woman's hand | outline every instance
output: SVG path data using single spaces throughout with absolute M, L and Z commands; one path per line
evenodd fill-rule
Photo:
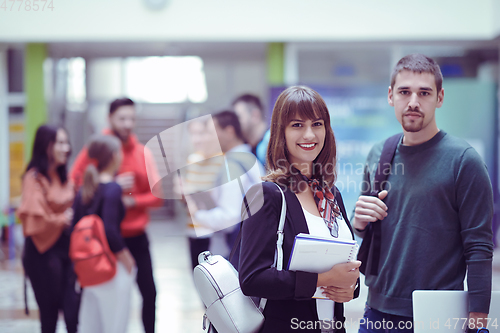
M 135 261 L 128 248 L 124 248 L 123 250 L 117 253 L 116 254 L 117 259 L 122 263 L 123 263 L 125 267 L 129 274 L 131 273 L 133 269 L 136 265 Z
M 348 302 L 352 300 L 354 296 L 354 292 L 356 287 L 356 282 L 355 284 L 347 288 L 342 288 L 330 286 L 328 287 L 322 287 L 323 291 L 323 294 L 329 299 L 336 302 L 341 303 Z
M 351 262 L 334 265 L 328 272 L 318 274 L 318 279 L 317 286 L 319 287 L 326 286 L 331 287 L 331 286 L 343 289 L 351 288 L 356 282 L 359 277 L 359 268 L 362 262 L 358 261 Z
M 63 225 L 67 227 L 70 226 L 71 226 L 74 214 L 74 212 L 72 208 L 70 207 L 71 208 L 67 208 L 64 213 L 64 220 Z

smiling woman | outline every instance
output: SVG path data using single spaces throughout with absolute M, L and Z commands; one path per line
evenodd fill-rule
M 330 116 L 323 98 L 315 91 L 307 87 L 296 86 L 286 89 L 278 98 L 273 110 L 267 160 L 268 174 L 264 179 L 268 182 L 253 187 L 247 192 L 246 199 L 248 216 L 243 216 L 239 277 L 241 289 L 245 295 L 268 299 L 264 314 L 265 320 L 260 332 L 295 332 L 299 327 L 302 331 L 317 332 L 345 332 L 343 318 L 343 303 L 353 300 L 359 274 L 360 261 L 335 265 L 325 272 L 277 271 L 274 261 L 276 244 L 276 232 L 281 213 L 282 196 L 274 183 L 283 188 L 286 204 L 286 218 L 283 230 L 283 263 L 289 262 L 295 238 L 300 232 L 324 238 L 352 240 L 354 236 L 347 217 L 340 192 L 334 185 L 335 178 L 336 150 L 335 139 L 330 123 Z M 320 300 L 312 298 L 316 292 L 322 295 Z
M 297 170 L 309 168 L 306 176 L 324 180 L 332 186 L 336 178 L 336 143 L 334 134 L 330 124 L 330 114 L 322 97 L 315 91 L 306 87 L 291 87 L 284 91 L 278 98 L 274 107 L 271 123 L 271 135 L 268 148 L 267 164 L 269 173 L 265 179 L 269 181 L 275 181 L 283 185 L 290 186 L 295 193 L 295 186 L 303 180 L 301 175 L 297 174 Z
M 308 167 L 320 153 L 323 148 L 325 136 L 324 120 L 320 118 L 313 120 L 309 119 L 305 120 L 298 116 L 296 116 L 297 119 L 292 119 L 285 130 L 286 146 L 288 150 L 289 158 L 291 164 L 305 175 L 310 177 L 313 171 Z

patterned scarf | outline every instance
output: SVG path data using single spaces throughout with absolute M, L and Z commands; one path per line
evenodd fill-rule
M 339 225 L 337 220 L 342 221 L 343 219 L 338 205 L 334 196 L 330 190 L 327 186 L 321 186 L 319 181 L 316 179 L 309 179 L 305 176 L 303 176 L 308 183 L 313 192 L 314 199 L 317 205 L 319 213 L 324 220 L 326 224 L 330 231 L 331 236 L 338 237 L 339 229 Z

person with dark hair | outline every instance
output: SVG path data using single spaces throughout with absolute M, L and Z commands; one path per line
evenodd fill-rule
M 110 116 L 112 114 L 121 107 L 126 106 L 128 106 L 135 107 L 135 103 L 129 98 L 124 97 L 124 98 L 115 99 L 113 102 L 112 101 L 109 108 L 109 112 Z
M 356 204 L 353 225 L 358 235 L 371 243 L 365 274 L 365 281 L 369 289 L 363 324 L 358 332 L 382 332 L 367 323 L 385 321 L 395 328 L 390 332 L 414 332 L 403 323 L 413 322 L 412 293 L 416 289 L 433 290 L 464 290 L 464 277 L 467 271 L 469 324 L 471 329 L 485 326 L 491 297 L 493 243 L 492 236 L 493 197 L 491 184 L 485 164 L 477 152 L 465 141 L 452 136 L 438 128 L 435 117 L 436 109 L 442 107 L 444 96 L 442 85 L 443 78 L 438 64 L 432 59 L 421 54 L 413 54 L 404 57 L 397 63 L 392 73 L 388 96 L 389 105 L 394 107 L 396 116 L 402 127 L 404 133 L 397 137 L 397 145 L 389 175 L 380 192 L 371 194 L 375 187 L 375 175 L 380 158 L 384 142 L 377 143 L 369 153 L 365 166 L 362 192 Z
M 96 214 L 102 219 L 109 247 L 116 256 L 117 260 L 117 270 L 115 276 L 110 280 L 100 284 L 86 287 L 82 290 L 78 332 L 83 333 L 119 333 L 126 332 L 128 323 L 128 316 L 130 305 L 130 293 L 134 280 L 136 267 L 134 259 L 129 251 L 121 234 L 120 225 L 125 215 L 125 207 L 122 202 L 122 189 L 113 179 L 121 163 L 121 143 L 119 139 L 113 136 L 105 135 L 99 135 L 91 139 L 88 145 L 88 157 L 94 162 L 87 166 L 84 176 L 83 184 L 75 199 L 73 225 L 86 215 Z
M 256 95 L 250 94 L 243 94 L 235 99 L 232 104 L 233 110 L 237 114 L 242 128 L 242 132 L 245 140 L 251 147 L 251 152 L 255 155 L 264 166 L 266 158 L 266 151 L 269 140 L 270 133 L 265 118 L 265 111 L 260 99 Z
M 228 151 L 234 147 L 244 144 L 244 138 L 240 122 L 236 113 L 226 110 L 218 113 L 213 116 L 215 127 L 219 129 L 217 133 L 222 144 L 226 144 L 219 134 L 226 130 L 228 131 L 227 135 L 231 137 L 230 144 L 231 148 L 226 147 L 226 149 L 222 148 L 223 152 Z
M 200 209 L 195 202 L 186 196 L 189 211 L 197 223 L 213 232 L 220 232 L 224 234 L 229 250 L 233 247 L 239 228 L 238 222 L 241 222 L 241 212 L 240 208 L 244 194 L 250 187 L 256 183 L 261 182 L 261 178 L 263 173 L 263 167 L 251 152 L 249 145 L 244 144 L 242 132 L 237 115 L 231 111 L 223 111 L 213 115 L 213 121 L 220 145 L 222 151 L 226 162 L 218 173 L 216 181 L 216 187 L 212 192 L 212 196 L 215 203 L 216 207 L 209 209 Z M 241 188 L 239 183 L 237 180 L 241 181 Z M 235 260 L 237 263 L 237 256 Z
M 162 205 L 162 200 L 153 195 L 150 189 L 147 170 L 153 173 L 152 177 L 158 178 L 156 166 L 151 151 L 139 142 L 133 132 L 136 118 L 136 111 L 134 102 L 127 98 L 114 100 L 110 106 L 109 122 L 110 128 L 105 130 L 103 134 L 115 136 L 121 141 L 123 158 L 115 180 L 122 189 L 122 200 L 126 209 L 126 215 L 120 226 L 125 243 L 133 256 L 137 265 L 137 283 L 143 299 L 142 317 L 145 333 L 153 333 L 155 329 L 156 311 L 156 289 L 154 281 L 151 257 L 149 247 L 149 240 L 146 233 L 146 228 L 149 222 L 148 208 Z M 86 168 L 90 162 L 87 148 L 83 148 L 76 158 L 70 176 L 74 181 L 77 187 L 81 186 Z
M 22 197 L 20 206 L 17 211 L 17 215 L 22 222 L 25 241 L 22 261 L 26 275 L 30 279 L 39 309 L 42 333 L 55 333 L 59 312 L 63 311 L 68 333 L 76 333 L 78 315 L 79 295 L 75 290 L 76 278 L 69 255 L 69 238 L 71 221 L 73 214 L 72 207 L 74 196 L 74 191 L 72 182 L 68 180 L 66 167 L 71 150 L 67 132 L 61 127 L 42 125 L 37 130 L 34 143 L 32 157 L 27 167 L 23 178 Z
M 300 233 L 340 240 L 344 239 L 352 241 L 354 237 L 339 190 L 334 185 L 336 177 L 336 146 L 334 134 L 330 124 L 329 112 L 324 101 L 318 93 L 308 87 L 294 86 L 282 92 L 275 103 L 272 116 L 270 141 L 268 146 L 266 182 L 252 187 L 247 193 L 244 207 L 244 219 L 242 225 L 239 278 L 241 289 L 245 295 L 267 299 L 264 313 L 265 321 L 259 333 L 308 331 L 312 332 L 345 332 L 343 309 L 343 303 L 354 299 L 361 262 L 356 261 L 335 265 L 328 271 L 322 274 L 300 271 L 277 270 L 275 260 L 277 233 L 281 213 L 282 197 L 277 185 L 283 189 L 286 202 L 286 218 L 283 231 L 284 235 L 282 246 L 284 269 L 289 261 L 295 238 Z M 326 299 L 311 298 L 320 287 Z

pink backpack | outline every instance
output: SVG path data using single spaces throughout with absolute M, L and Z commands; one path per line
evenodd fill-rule
M 69 255 L 74 264 L 74 270 L 82 287 L 86 287 L 101 284 L 113 278 L 116 273 L 116 258 L 114 254 L 110 249 L 106 236 L 102 219 L 97 214 L 93 214 L 82 217 L 76 224 L 71 234 L 70 239 Z

